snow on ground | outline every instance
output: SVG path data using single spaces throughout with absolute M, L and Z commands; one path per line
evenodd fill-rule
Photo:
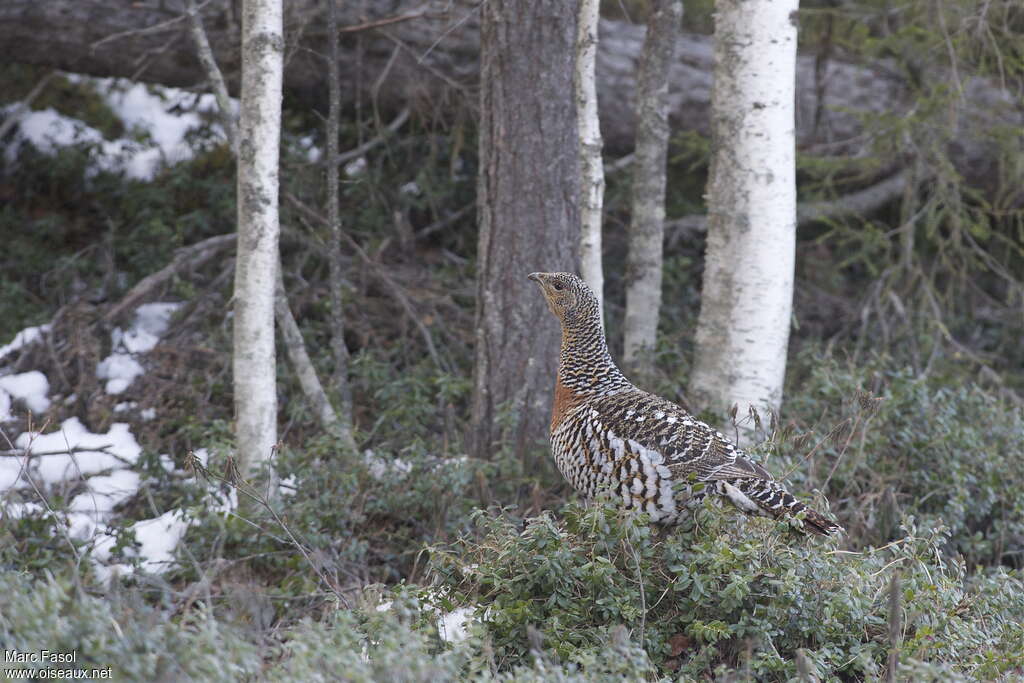
M 9 397 L 6 403 L 9 410 L 11 399 L 20 400 L 31 411 L 38 414 L 45 413 L 50 404 L 48 396 L 49 384 L 45 375 L 37 370 L 23 373 L 0 377 L 0 394 L 5 394 Z M 4 400 L 0 398 L 0 421 L 9 420 L 11 415 L 5 413 L 3 409 Z
M 46 325 L 29 327 L 22 330 L 16 334 L 13 340 L 9 343 L 0 347 L 0 362 L 9 354 L 22 348 L 27 345 L 34 343 L 42 339 L 42 334 L 50 330 L 50 325 Z
M 138 557 L 140 561 L 139 568 L 148 573 L 162 573 L 175 565 L 174 552 L 189 527 L 189 522 L 185 520 L 183 510 L 173 509 L 155 518 L 137 522 L 130 527 L 134 534 L 138 547 L 133 549 L 124 548 L 124 555 Z M 116 542 L 116 538 L 110 534 L 99 538 L 94 545 L 92 555 L 95 570 L 104 584 L 114 577 L 121 575 L 130 575 L 133 571 L 132 566 L 124 563 L 110 563 L 112 549 Z
M 88 431 L 76 416 L 65 420 L 58 430 L 45 434 L 37 432 L 24 432 L 14 441 L 16 448 L 23 449 L 30 454 L 28 467 L 38 483 L 53 486 L 64 481 L 132 466 L 136 463 L 143 451 L 129 430 L 129 425 L 125 423 L 113 423 L 106 434 L 95 434 Z
M 108 106 L 123 122 L 128 131 L 126 137 L 109 141 L 97 130 L 76 119 L 61 114 L 51 108 L 28 112 L 21 118 L 14 142 L 7 147 L 5 154 L 8 163 L 14 161 L 20 141 L 29 141 L 44 154 L 54 154 L 62 147 L 83 142 L 94 147 L 91 175 L 101 171 L 123 171 L 128 177 L 150 181 L 162 163 L 170 164 L 189 159 L 195 154 L 188 140 L 188 133 L 203 124 L 202 113 L 216 111 L 216 102 L 212 94 L 197 95 L 181 89 L 137 83 L 121 79 L 108 79 L 66 74 L 72 82 L 89 83 L 105 99 Z M 11 114 L 16 104 L 4 108 L 5 113 Z
M 37 488 L 46 495 L 59 488 L 74 493 L 65 510 L 68 534 L 77 540 L 93 540 L 92 564 L 102 579 L 133 570 L 126 564 L 107 565 L 116 540 L 108 527 L 115 507 L 137 494 L 142 478 L 136 467 L 143 451 L 126 422 L 113 423 L 105 433 L 92 433 L 77 417 L 68 417 L 53 431 L 26 431 L 13 440 L 14 451 L 0 457 L 0 509 L 0 514 L 14 519 L 45 510 L 39 502 L 7 502 L 5 493 L 18 488 L 31 498 Z M 172 315 L 182 304 L 165 302 L 140 305 L 131 324 L 125 331 L 117 327 L 112 333 L 112 354 L 97 366 L 97 377 L 107 380 L 107 393 L 121 393 L 145 370 L 136 358 L 152 350 L 166 331 Z M 171 510 L 153 519 L 139 521 L 131 526 L 139 546 L 134 552 L 140 569 L 149 572 L 164 571 L 173 560 L 173 551 L 189 526 L 182 510 Z M 16 400 L 36 414 L 50 409 L 49 384 L 45 375 L 37 369 L 22 373 L 0 376 L 0 420 L 9 420 Z M 0 359 L 39 339 L 44 328 L 29 328 L 18 333 L 12 342 L 0 348 Z M 215 511 L 228 512 L 238 504 L 233 491 L 214 506 Z M 129 400 L 115 405 L 118 414 L 136 409 L 138 403 Z M 172 458 L 162 454 L 159 462 L 168 472 L 175 469 Z M 153 419 L 157 415 L 151 408 L 142 419 Z M 208 461 L 208 452 L 200 450 L 201 460 Z
M 441 616 L 438 621 L 438 627 L 441 638 L 447 642 L 454 643 L 464 641 L 468 636 L 468 629 L 467 624 L 474 617 L 476 610 L 472 607 L 459 607 L 452 611 Z
M 97 365 L 97 378 L 107 380 L 105 389 L 108 394 L 119 394 L 124 392 L 138 376 L 144 374 L 145 370 L 136 358 L 136 354 L 146 353 L 153 349 L 168 326 L 171 317 L 181 305 L 180 303 L 159 302 L 142 305 L 138 308 L 133 322 L 126 332 L 117 326 L 111 333 L 112 353 Z
M 374 479 L 381 480 L 385 478 L 389 473 L 393 473 L 396 478 L 403 479 L 412 469 L 412 465 L 398 457 L 391 459 L 386 459 L 377 455 L 372 449 L 366 449 L 364 453 L 364 460 L 368 468 L 370 474 Z

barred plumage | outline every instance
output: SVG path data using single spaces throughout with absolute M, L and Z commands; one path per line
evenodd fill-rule
M 552 451 L 559 470 L 574 487 L 589 498 L 605 491 L 621 501 L 625 508 L 647 511 L 653 521 L 669 525 L 677 521 L 683 507 L 699 501 L 712 491 L 724 497 L 745 513 L 779 518 L 803 513 L 804 530 L 823 535 L 841 531 L 841 527 L 798 501 L 760 465 L 750 459 L 721 434 L 674 403 L 636 388 L 621 372 L 610 357 L 596 298 L 581 278 L 569 273 L 533 273 L 529 277 L 539 284 L 549 308 L 562 324 L 562 343 L 551 426 Z

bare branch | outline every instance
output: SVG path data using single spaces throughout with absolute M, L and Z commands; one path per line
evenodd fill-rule
M 798 224 L 805 224 L 810 222 L 833 219 L 849 215 L 865 215 L 877 210 L 902 194 L 908 184 L 909 172 L 901 170 L 889 178 L 862 190 L 828 201 L 799 203 L 797 209 Z
M 20 102 L 16 103 L 4 121 L 0 125 L 0 140 L 4 137 L 14 125 L 18 123 L 29 110 L 32 102 L 38 97 L 45 88 L 56 73 L 56 70 L 52 70 L 44 76 Z
M 103 320 L 110 322 L 126 311 L 137 306 L 141 300 L 180 272 L 188 268 L 199 268 L 225 248 L 234 244 L 237 237 L 235 232 L 212 237 L 195 244 L 177 250 L 171 262 L 161 270 L 148 276 L 135 285 L 122 300 L 106 313 Z
M 290 309 L 283 283 L 280 267 L 276 277 L 275 308 L 276 318 L 290 362 L 294 368 L 302 390 L 312 407 L 318 421 L 325 430 L 343 442 L 346 448 L 356 451 L 357 447 L 350 426 L 342 421 L 335 412 L 320 382 L 315 369 L 309 356 L 300 330 Z
M 362 156 L 385 141 L 399 129 L 405 123 L 409 116 L 410 112 L 409 108 L 404 108 L 399 113 L 386 127 L 378 136 L 351 150 L 336 155 L 334 163 L 335 167 Z M 326 163 L 331 164 L 331 157 L 329 153 Z
M 237 124 L 224 78 L 216 62 L 205 30 L 203 26 L 201 14 L 194 0 L 186 0 L 186 8 L 190 23 L 192 37 L 196 45 L 199 60 L 214 92 L 228 141 L 232 149 L 237 153 Z
M 426 9 L 424 8 L 417 11 L 376 20 L 329 30 L 332 35 L 340 33 L 348 33 L 368 30 L 401 22 L 421 17 L 425 14 Z
M 379 264 L 370 258 L 358 243 L 345 233 L 341 233 L 341 237 L 356 253 L 365 264 L 370 267 L 372 273 L 384 283 L 420 332 L 429 354 L 436 365 L 443 370 L 450 369 L 440 356 L 429 331 L 417 315 L 414 307 L 402 289 L 387 273 Z M 284 197 L 305 215 L 322 224 L 326 224 L 327 219 L 311 208 L 289 192 Z
M 901 170 L 892 176 L 865 189 L 828 201 L 798 203 L 797 209 L 798 224 L 803 225 L 817 221 L 829 220 L 851 215 L 865 215 L 877 210 L 903 193 L 907 186 L 909 175 L 906 170 Z M 707 214 L 692 214 L 666 222 L 666 229 L 671 232 L 670 242 L 674 243 L 685 236 L 702 233 L 707 230 Z

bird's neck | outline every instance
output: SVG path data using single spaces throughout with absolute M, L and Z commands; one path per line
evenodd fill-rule
M 607 344 L 601 320 L 596 317 L 578 321 L 562 321 L 562 337 L 558 375 L 559 384 L 574 394 L 590 396 L 610 394 L 632 386 L 612 360 Z

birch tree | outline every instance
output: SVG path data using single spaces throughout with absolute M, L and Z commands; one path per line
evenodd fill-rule
M 631 374 L 643 382 L 653 375 L 654 352 L 661 301 L 665 208 L 666 164 L 669 135 L 669 79 L 683 12 L 682 0 L 652 0 L 645 38 L 637 73 L 637 126 L 631 203 L 632 217 L 629 231 L 626 277 L 626 309 L 624 327 L 624 364 Z
M 737 404 L 741 416 L 751 408 L 777 410 L 781 402 L 792 307 L 796 213 L 794 132 L 794 91 L 797 39 L 795 16 L 799 0 L 717 0 L 715 18 L 715 48 L 717 60 L 712 97 L 713 154 L 708 190 L 708 233 L 701 306 L 696 337 L 696 352 L 689 390 L 694 403 L 722 412 Z
M 596 56 L 598 44 L 599 0 L 580 0 L 578 9 L 574 85 L 579 140 L 581 175 L 580 210 L 581 229 L 580 254 L 582 276 L 596 296 L 603 309 L 602 222 L 603 212 L 604 176 L 596 83 Z
M 233 366 L 236 436 L 239 468 L 243 477 L 251 474 L 257 464 L 269 460 L 277 439 L 276 423 L 277 409 L 274 319 L 275 286 L 278 264 L 279 217 L 278 212 L 278 172 L 284 42 L 281 0 L 244 0 L 242 7 L 242 80 L 238 137 L 237 205 L 238 215 L 238 240 L 234 292 L 234 333 Z
M 560 334 L 526 274 L 539 270 L 566 271 L 578 269 L 579 237 L 578 197 L 580 186 L 578 143 L 572 84 L 576 30 L 575 6 L 562 0 L 490 0 L 481 6 L 481 72 L 479 142 L 477 296 L 474 381 L 470 449 L 479 457 L 490 457 L 498 446 L 505 443 L 521 455 L 530 447 L 546 442 Z

